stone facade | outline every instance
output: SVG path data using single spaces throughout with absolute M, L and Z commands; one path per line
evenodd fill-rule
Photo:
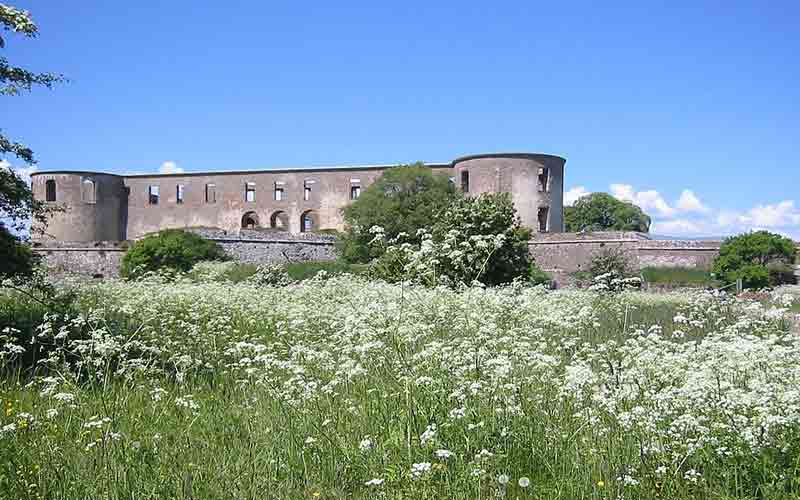
M 551 274 L 560 285 L 572 282 L 574 273 L 588 270 L 593 257 L 603 252 L 614 251 L 623 254 L 632 267 L 639 270 L 648 267 L 681 267 L 709 269 L 719 252 L 722 241 L 651 240 L 646 234 L 631 232 L 599 232 L 589 233 L 537 234 L 529 242 L 529 252 L 540 268 Z
M 165 174 L 124 176 L 91 172 L 52 171 L 35 173 L 32 177 L 33 194 L 39 199 L 65 206 L 65 211 L 54 215 L 48 223 L 46 239 L 64 241 L 131 240 L 167 228 L 212 227 L 230 233 L 249 227 L 281 229 L 292 235 L 326 229 L 343 230 L 342 209 L 392 165 L 379 166 Z M 435 173 L 452 177 L 457 186 L 472 194 L 495 192 L 509 192 L 524 224 L 539 231 L 558 232 L 563 231 L 563 174 L 565 159 L 553 155 L 505 153 L 464 157 L 449 163 L 428 165 Z
M 123 256 L 127 250 L 127 242 L 67 242 L 49 241 L 34 243 L 33 250 L 42 257 L 46 266 L 51 274 L 57 276 L 69 274 L 95 278 L 118 277 Z M 334 243 L 331 238 L 304 238 L 284 237 L 284 239 L 266 238 L 224 237 L 209 238 L 218 243 L 231 258 L 241 262 L 257 264 L 272 263 L 280 264 L 290 262 L 335 260 Z

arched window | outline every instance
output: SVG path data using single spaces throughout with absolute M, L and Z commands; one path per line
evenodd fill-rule
M 288 230 L 288 222 L 289 222 L 287 214 L 283 211 L 276 211 L 271 215 L 270 220 L 270 227 L 274 229 L 284 230 Z
M 242 218 L 241 227 L 244 229 L 255 229 L 259 226 L 257 213 L 253 212 L 246 212 Z
M 56 202 L 56 184 L 55 180 L 50 179 L 45 182 L 46 194 L 46 202 Z
M 300 228 L 301 232 L 309 232 L 313 230 L 315 225 L 314 216 L 313 212 L 309 210 L 309 211 L 304 212 L 301 216 L 300 224 Z
M 96 187 L 95 182 L 91 179 L 87 178 L 83 178 L 81 185 L 81 197 L 83 202 L 92 204 L 96 203 Z

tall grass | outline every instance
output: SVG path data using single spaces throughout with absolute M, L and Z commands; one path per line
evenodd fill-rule
M 788 498 L 799 493 L 798 400 L 792 397 L 799 381 L 800 342 L 764 307 L 706 295 L 670 294 L 657 297 L 634 293 L 609 295 L 512 287 L 455 291 L 373 283 L 351 276 L 279 288 L 224 284 L 100 283 L 80 287 L 77 316 L 47 318 L 13 292 L 0 299 L 3 327 L 38 324 L 36 342 L 48 346 L 49 362 L 9 372 L 0 385 L 0 495 L 9 498 L 422 498 Z M 2 348 L 4 366 L 20 365 L 11 341 Z

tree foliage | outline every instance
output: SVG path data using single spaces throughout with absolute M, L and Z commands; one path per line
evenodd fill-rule
M 32 276 L 35 267 L 39 260 L 37 255 L 31 250 L 29 246 L 21 243 L 18 238 L 14 235 L 2 224 L 0 224 L 0 279 L 28 277 Z
M 456 199 L 445 209 L 436 214 L 430 230 L 420 229 L 418 242 L 409 242 L 402 235 L 394 239 L 385 240 L 381 231 L 373 231 L 373 238 L 386 243 L 383 254 L 374 264 L 374 272 L 378 277 L 391 281 L 401 281 L 408 280 L 431 286 L 442 285 L 452 286 L 477 282 L 489 285 L 507 283 L 519 278 L 542 279 L 541 275 L 532 269 L 528 249 L 529 229 L 522 227 L 510 197 L 507 193 L 497 193 Z
M 416 234 L 419 229 L 431 226 L 435 216 L 460 195 L 446 175 L 436 174 L 420 162 L 410 165 L 403 165 L 386 170 L 379 179 L 364 190 L 359 198 L 344 209 L 346 230 L 337 243 L 338 251 L 343 259 L 352 263 L 365 263 L 380 255 L 383 250 L 369 243 L 374 237 L 368 230 L 374 226 L 381 227 L 387 239 L 395 238 L 402 233 L 408 235 L 408 241 L 418 241 Z
M 43 226 L 47 219 L 48 214 L 58 208 L 35 199 L 29 186 L 10 168 L 0 168 L 0 214 L 10 221 L 10 226 L 14 229 L 20 229 L 25 226 L 26 221 L 32 217 Z M 35 85 L 50 88 L 55 84 L 66 80 L 63 76 L 50 73 L 36 73 L 10 64 L 6 58 L 0 56 L 0 94 L 12 96 L 31 90 Z M 12 32 L 32 39 L 38 35 L 38 29 L 28 12 L 0 3 L 0 26 L 3 32 Z M 31 165 L 36 163 L 31 149 L 6 137 L 0 129 L 0 158 L 7 156 L 14 156 Z M 5 38 L 0 33 L 0 49 L 5 47 Z
M 606 193 L 592 193 L 577 200 L 573 206 L 565 208 L 565 227 L 568 232 L 613 230 L 622 231 L 628 231 L 649 232 L 651 220 L 639 207 L 631 203 L 624 202 Z
M 196 263 L 203 261 L 213 261 L 226 260 L 226 256 L 222 248 L 215 242 L 206 239 L 194 233 L 176 229 L 169 229 L 147 236 L 132 245 L 123 258 L 121 268 L 122 277 L 136 278 L 146 273 L 167 269 L 183 272 L 189 272 Z
M 729 284 L 741 279 L 746 288 L 761 288 L 794 281 L 793 275 L 789 270 L 794 260 L 797 249 L 791 239 L 766 231 L 758 231 L 743 234 L 725 239 L 720 249 L 720 253 L 713 263 L 713 271 L 718 278 Z

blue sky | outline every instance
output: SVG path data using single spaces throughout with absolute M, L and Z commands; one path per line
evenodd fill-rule
M 69 84 L 19 97 L 3 97 L 0 124 L 6 134 L 33 147 L 41 169 L 82 169 L 118 172 L 156 172 L 163 166 L 187 171 L 450 160 L 463 154 L 497 151 L 526 151 L 558 154 L 567 157 L 566 185 L 570 199 L 584 192 L 607 191 L 639 203 L 655 218 L 654 233 L 679 235 L 726 234 L 752 228 L 766 228 L 800 238 L 799 154 L 800 122 L 800 4 L 796 2 L 480 2 L 324 2 L 213 2 L 173 0 L 169 2 L 60 2 L 8 1 L 31 11 L 42 33 L 35 41 L 9 35 L 3 55 L 13 63 L 36 70 L 61 72 L 72 80 Z

